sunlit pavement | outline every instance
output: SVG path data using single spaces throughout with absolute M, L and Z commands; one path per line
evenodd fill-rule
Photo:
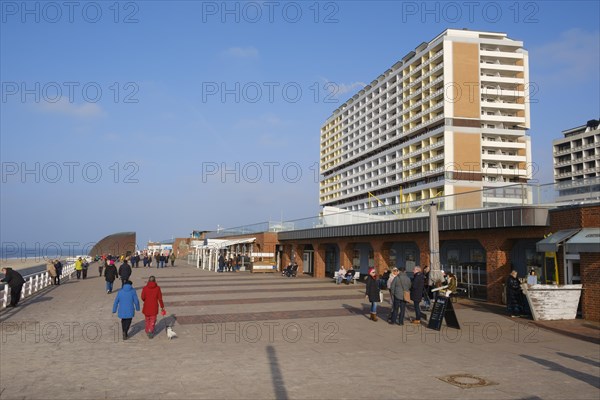
M 501 307 L 462 300 L 455 307 L 462 330 L 442 327 L 441 331 L 428 330 L 425 324 L 390 325 L 385 321 L 389 310 L 388 296 L 378 310 L 379 322 L 370 321 L 362 282 L 355 285 L 336 285 L 331 279 L 287 278 L 274 274 L 226 273 L 220 274 L 200 270 L 179 262 L 178 267 L 161 269 L 134 268 L 132 279 L 139 294 L 149 275 L 155 275 L 164 295 L 168 317 L 159 320 L 156 337 L 150 340 L 144 332 L 143 314 L 136 313 L 128 341 L 123 341 L 118 318 L 111 313 L 115 294 L 106 294 L 103 277 L 90 276 L 84 281 L 71 280 L 24 301 L 15 309 L 3 310 L 1 315 L 0 399 L 126 399 L 273 398 L 277 399 L 336 398 L 377 399 L 381 398 L 514 399 L 598 399 L 600 395 L 600 351 L 597 324 L 580 321 L 535 324 L 528 320 L 508 318 L 498 312 Z M 167 340 L 165 324 L 172 324 L 178 338 Z M 415 317 L 410 308 L 406 317 Z

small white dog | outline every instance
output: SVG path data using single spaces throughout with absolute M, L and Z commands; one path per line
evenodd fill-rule
M 166 330 L 167 336 L 170 341 L 172 338 L 176 338 L 177 336 L 176 332 L 174 331 L 172 327 L 168 326 L 167 325 Z

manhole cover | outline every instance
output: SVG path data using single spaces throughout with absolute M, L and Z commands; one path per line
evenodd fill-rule
M 469 374 L 454 374 L 449 376 L 439 377 L 438 379 L 455 386 L 466 389 L 471 388 L 488 386 L 492 385 L 496 385 L 497 383 Z

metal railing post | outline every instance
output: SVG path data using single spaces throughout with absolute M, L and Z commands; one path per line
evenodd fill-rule
M 8 303 L 8 299 L 10 292 L 10 287 L 7 285 L 5 285 L 4 293 L 3 298 L 3 308 L 7 308 L 6 307 Z

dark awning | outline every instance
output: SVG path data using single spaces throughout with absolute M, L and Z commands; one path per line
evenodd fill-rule
M 557 252 L 560 245 L 566 240 L 570 238 L 576 234 L 581 229 L 569 229 L 565 230 L 562 230 L 555 233 L 536 243 L 536 248 L 537 252 Z
M 572 253 L 593 252 L 595 253 L 600 252 L 600 228 L 584 228 L 577 234 L 571 238 L 566 242 L 566 248 L 567 252 Z

